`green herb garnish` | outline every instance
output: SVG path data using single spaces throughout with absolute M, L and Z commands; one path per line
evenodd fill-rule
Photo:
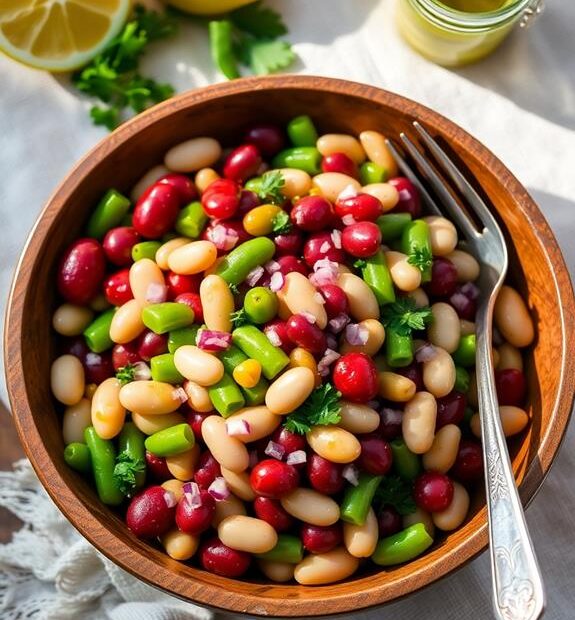
M 414 248 L 408 257 L 407 262 L 412 265 L 417 267 L 421 272 L 425 272 L 431 268 L 433 262 L 433 258 L 430 250 L 426 247 L 422 248 Z
M 282 234 L 286 234 L 290 232 L 292 228 L 292 226 L 289 215 L 285 211 L 281 211 L 273 218 L 272 223 L 272 232 L 278 235 Z
M 432 313 L 431 308 L 427 306 L 420 308 L 417 307 L 415 301 L 408 297 L 404 297 L 391 304 L 387 304 L 382 308 L 381 321 L 386 328 L 391 330 L 402 336 L 409 336 L 414 331 L 422 330 L 432 321 Z
M 391 505 L 403 516 L 415 512 L 416 506 L 413 496 L 411 483 L 395 475 L 389 475 L 384 477 L 377 490 L 373 501 L 380 507 L 384 505 Z
M 116 372 L 116 378 L 122 386 L 134 381 L 135 379 L 135 365 L 129 363 L 125 366 L 119 368 Z
M 331 383 L 327 382 L 315 389 L 302 405 L 292 413 L 287 416 L 284 426 L 288 431 L 299 434 L 304 434 L 309 431 L 313 426 L 337 424 L 341 419 L 341 406 L 340 402 L 341 394 Z
M 264 173 L 261 179 L 261 184 L 258 193 L 258 197 L 264 202 L 270 202 L 274 204 L 282 204 L 285 200 L 282 190 L 285 185 L 285 180 L 280 170 L 272 170 Z
M 359 270 L 360 270 L 364 269 L 367 265 L 367 261 L 363 259 L 358 259 L 353 262 L 353 267 Z
M 136 459 L 123 452 L 118 455 L 114 469 L 113 476 L 118 483 L 120 489 L 125 495 L 129 495 L 136 487 L 136 474 L 143 473 L 146 468 L 145 462 L 141 459 Z
M 234 328 L 237 328 L 247 324 L 250 324 L 251 322 L 244 308 L 239 309 L 241 310 L 236 311 L 231 314 L 231 320 Z

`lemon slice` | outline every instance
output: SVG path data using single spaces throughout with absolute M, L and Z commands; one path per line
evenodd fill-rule
M 131 0 L 0 0 L 0 50 L 16 60 L 30 66 L 54 72 L 67 71 L 78 68 L 91 60 L 121 29 L 127 17 L 131 4 Z

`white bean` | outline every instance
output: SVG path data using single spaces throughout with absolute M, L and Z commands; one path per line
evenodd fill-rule
M 343 134 L 325 134 L 317 140 L 316 146 L 319 151 L 324 157 L 336 153 L 343 153 L 357 164 L 361 164 L 366 158 L 365 152 L 359 141 L 354 136 Z
M 246 470 L 249 464 L 249 457 L 248 452 L 244 444 L 235 437 L 228 435 L 225 421 L 220 415 L 213 415 L 205 419 L 202 424 L 202 438 L 216 460 L 223 467 L 237 473 Z
M 64 413 L 62 434 L 65 445 L 75 442 L 84 443 L 84 429 L 91 425 L 91 404 L 88 399 L 82 398 L 77 404 L 68 406 Z
M 142 319 L 142 308 L 139 302 L 135 299 L 131 299 L 118 308 L 113 316 L 109 332 L 111 340 L 115 343 L 122 344 L 128 343 L 135 339 L 146 329 Z
M 182 405 L 178 391 L 174 386 L 168 383 L 156 381 L 134 381 L 123 386 L 120 391 L 119 396 L 120 401 L 125 408 L 129 411 L 140 413 L 146 415 L 159 415 L 172 413 Z
M 442 347 L 435 346 L 435 356 L 430 360 L 423 363 L 423 381 L 425 386 L 430 393 L 437 398 L 445 396 L 451 392 L 455 384 L 456 376 L 456 371 L 454 362 L 451 356 Z
M 453 481 L 454 492 L 452 501 L 448 507 L 443 511 L 432 513 L 432 518 L 434 523 L 437 528 L 443 531 L 451 531 L 457 529 L 464 521 L 467 515 L 469 509 L 470 501 L 469 495 L 466 489 L 459 483 Z
M 435 256 L 447 256 L 455 250 L 458 240 L 456 228 L 450 220 L 440 216 L 429 216 L 422 219 L 428 224 L 432 254 Z
M 97 388 L 92 399 L 91 406 L 91 418 L 92 424 L 98 436 L 104 439 L 111 439 L 119 434 L 124 424 L 126 413 L 126 409 L 120 401 L 121 384 L 114 376 L 103 381 Z
M 237 435 L 236 438 L 244 443 L 249 443 L 266 437 L 272 433 L 280 424 L 282 420 L 278 415 L 274 415 L 266 406 L 256 406 L 242 409 L 227 418 L 228 421 L 239 420 L 245 421 L 249 426 L 249 433 L 242 435 Z
M 358 458 L 361 452 L 361 445 L 355 435 L 337 426 L 331 425 L 324 426 L 316 425 L 306 435 L 307 441 L 313 450 L 322 457 L 334 463 L 350 463 Z
M 372 507 L 370 508 L 367 515 L 366 522 L 362 525 L 356 525 L 348 522 L 344 522 L 343 527 L 343 534 L 345 547 L 352 556 L 359 558 L 370 557 L 373 553 L 377 545 L 379 532 L 377 519 Z
M 497 298 L 494 310 L 494 319 L 497 327 L 505 339 L 512 345 L 519 348 L 529 346 L 532 342 L 535 335 L 533 322 L 526 305 L 522 298 L 516 290 L 508 286 L 503 286 L 500 291 Z
M 210 167 L 217 162 L 221 155 L 222 151 L 221 147 L 218 141 L 210 137 L 198 137 L 183 142 L 173 147 L 166 153 L 164 161 L 166 167 L 172 171 L 181 172 L 191 172 Z
M 433 441 L 431 448 L 423 455 L 422 460 L 424 469 L 447 473 L 455 463 L 457 456 L 461 435 L 461 431 L 457 425 L 453 424 L 447 424 L 438 430 Z
M 227 517 L 235 515 L 246 515 L 246 508 L 244 502 L 236 496 L 231 494 L 227 499 L 216 502 L 214 516 L 212 520 L 212 527 L 217 528 L 219 524 Z
M 265 553 L 271 550 L 277 543 L 278 538 L 275 530 L 270 524 L 263 520 L 252 517 L 240 515 L 226 517 L 218 526 L 218 536 L 224 544 L 233 549 L 256 554 Z
M 298 272 L 289 272 L 285 278 L 284 284 L 281 290 L 277 294 L 279 301 L 284 303 L 292 314 L 296 314 L 306 312 L 312 314 L 315 318 L 317 326 L 321 329 L 325 329 L 327 322 L 327 315 L 323 304 L 319 303 L 316 298 L 316 290 L 307 277 Z
M 169 269 L 168 259 L 171 253 L 176 249 L 190 243 L 190 239 L 186 237 L 175 237 L 162 244 L 155 254 L 155 261 L 160 268 L 165 271 Z
M 461 250 L 456 249 L 446 256 L 454 265 L 457 271 L 457 278 L 458 282 L 463 283 L 476 280 L 480 274 L 480 265 L 473 255 Z
M 213 385 L 222 379 L 224 372 L 224 367 L 221 361 L 213 355 L 193 345 L 183 345 L 176 350 L 174 356 L 174 363 L 178 371 L 187 379 L 205 387 Z
M 354 178 L 342 173 L 334 172 L 328 172 L 319 174 L 313 177 L 313 187 L 319 190 L 320 194 L 334 204 L 338 197 L 345 189 L 349 188 L 356 192 L 361 192 L 361 184 Z
M 398 169 L 394 158 L 386 143 L 384 135 L 379 132 L 371 130 L 367 130 L 360 133 L 359 138 L 362 145 L 369 159 L 386 170 L 389 178 L 398 177 Z
M 503 343 L 498 349 L 499 357 L 498 370 L 511 369 L 523 370 L 523 360 L 520 351 L 512 345 L 508 343 Z
M 137 201 L 145 191 L 150 186 L 162 177 L 168 174 L 169 170 L 163 165 L 156 165 L 145 173 L 134 186 L 130 194 L 132 202 L 137 202 Z
M 130 266 L 129 279 L 130 287 L 134 297 L 142 306 L 147 306 L 154 302 L 157 293 L 165 289 L 165 282 L 163 273 L 156 263 L 152 259 L 144 258 L 137 261 Z
M 458 314 L 451 305 L 443 302 L 439 302 L 432 305 L 431 308 L 433 319 L 428 329 L 428 336 L 431 343 L 443 349 L 449 353 L 453 353 L 457 349 L 460 339 L 460 322 Z
M 432 394 L 425 392 L 418 392 L 405 406 L 402 422 L 402 432 L 404 440 L 408 448 L 413 452 L 417 454 L 423 454 L 429 450 L 433 443 L 435 432 L 435 427 L 437 412 L 437 406 L 436 401 Z
M 369 319 L 378 319 L 380 314 L 378 302 L 371 288 L 365 282 L 362 278 L 350 273 L 340 273 L 337 283 L 346 295 L 350 308 L 350 313 L 352 317 L 358 321 L 363 321 Z
M 257 564 L 260 569 L 267 578 L 275 582 L 283 583 L 293 580 L 295 565 L 285 562 L 281 562 L 262 560 L 258 560 Z
M 83 333 L 84 329 L 89 325 L 93 318 L 94 314 L 90 308 L 66 303 L 58 307 L 53 316 L 52 323 L 54 330 L 58 333 L 64 336 L 77 336 Z
M 341 401 L 340 419 L 339 426 L 349 432 L 355 434 L 369 433 L 375 431 L 378 427 L 380 423 L 380 417 L 377 411 L 367 405 L 345 401 Z
M 334 524 L 339 520 L 340 512 L 338 504 L 331 498 L 324 495 L 314 490 L 305 488 L 298 488 L 280 500 L 282 507 L 292 516 L 300 520 L 313 525 L 325 526 Z
M 273 414 L 280 415 L 288 414 L 295 410 L 306 400 L 313 390 L 315 386 L 315 375 L 311 369 L 304 367 L 289 368 L 273 382 L 269 387 L 265 396 L 265 403 L 268 408 Z
M 402 291 L 409 292 L 414 291 L 419 288 L 421 281 L 421 271 L 415 266 L 408 262 L 408 256 L 400 252 L 392 251 L 386 251 L 385 256 L 392 280 L 396 287 Z
M 83 366 L 79 359 L 72 355 L 63 355 L 54 360 L 51 367 L 51 389 L 54 396 L 58 401 L 65 405 L 75 405 L 81 400 L 84 394 L 85 386 L 85 375 Z
M 233 494 L 242 500 L 248 502 L 254 502 L 256 495 L 251 486 L 249 473 L 246 471 L 238 472 L 234 472 L 222 466 L 221 471 L 228 488 Z
M 344 579 L 352 575 L 356 571 L 359 566 L 359 560 L 353 556 L 342 546 L 326 553 L 318 554 L 310 554 L 295 566 L 294 576 L 297 582 L 303 585 L 319 585 L 331 583 Z

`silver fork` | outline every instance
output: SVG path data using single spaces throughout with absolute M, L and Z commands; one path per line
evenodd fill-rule
M 545 594 L 541 575 L 517 490 L 500 420 L 491 352 L 493 310 L 496 298 L 507 272 L 508 256 L 504 238 L 497 222 L 482 199 L 438 144 L 417 121 L 413 125 L 425 147 L 430 151 L 437 163 L 465 200 L 467 208 L 474 213 L 481 225 L 480 229 L 454 198 L 441 178 L 409 137 L 401 132 L 400 137 L 405 149 L 440 200 L 443 208 L 463 234 L 470 250 L 479 260 L 482 266 L 478 284 L 481 290 L 480 301 L 476 318 L 477 347 L 476 354 L 476 367 L 488 513 L 493 594 L 496 616 L 502 620 L 535 620 L 542 615 L 545 605 Z M 403 173 L 417 186 L 428 209 L 434 214 L 443 215 L 442 211 L 391 140 L 386 142 Z

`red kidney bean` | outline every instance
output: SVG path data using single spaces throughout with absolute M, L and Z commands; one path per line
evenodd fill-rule
M 376 432 L 378 434 L 385 440 L 390 441 L 400 436 L 402 432 L 402 427 L 403 411 L 389 407 L 384 407 L 380 412 L 380 424 Z
M 59 293 L 70 303 L 81 305 L 87 305 L 99 291 L 105 273 L 106 265 L 105 253 L 99 242 L 91 238 L 81 238 L 70 245 L 61 259 L 58 270 L 57 284 Z
M 191 427 L 195 437 L 197 441 L 202 438 L 201 428 L 204 420 L 209 416 L 214 415 L 214 411 L 205 413 L 194 411 L 190 411 L 187 415 L 187 422 Z
M 252 191 L 243 189 L 240 193 L 239 202 L 237 213 L 238 217 L 242 217 L 248 212 L 262 203 L 256 193 Z
M 470 321 L 474 320 L 477 308 L 477 304 L 475 300 L 461 292 L 460 288 L 459 286 L 449 298 L 449 302 L 455 310 L 460 318 Z
M 203 308 L 201 303 L 201 299 L 199 293 L 184 293 L 177 296 L 174 301 L 180 303 L 187 305 L 194 313 L 194 322 L 202 324 L 204 319 L 203 314 Z
M 255 498 L 253 505 L 254 511 L 257 517 L 268 523 L 279 533 L 284 532 L 292 528 L 295 520 L 287 513 L 278 500 L 260 496 Z
M 274 242 L 276 246 L 276 256 L 295 255 L 300 253 L 303 245 L 303 238 L 301 232 L 294 230 L 290 232 L 274 236 Z
M 330 232 L 318 232 L 309 236 L 304 245 L 303 253 L 305 261 L 311 268 L 318 260 L 325 259 L 340 263 L 344 263 L 346 257 L 343 249 L 335 247 L 333 240 Z
M 361 453 L 358 461 L 358 465 L 367 472 L 376 475 L 383 475 L 387 474 L 391 467 L 393 459 L 391 448 L 388 442 L 377 437 L 372 436 L 360 439 L 361 449 Z
M 404 376 L 408 378 L 414 382 L 416 386 L 416 391 L 425 391 L 425 388 L 423 380 L 423 373 L 421 364 L 415 363 L 415 362 L 408 366 L 401 368 L 397 368 L 393 371 Z
M 229 154 L 224 163 L 223 172 L 226 178 L 239 182 L 243 182 L 256 174 L 262 162 L 262 158 L 258 149 L 254 144 L 245 144 L 237 147 Z
M 116 344 L 112 350 L 112 360 L 113 366 L 116 371 L 120 368 L 127 366 L 129 364 L 134 364 L 142 360 L 138 352 L 137 342 L 133 341 L 125 344 Z
M 292 466 L 284 462 L 272 458 L 257 463 L 253 468 L 250 474 L 250 483 L 254 492 L 261 496 L 273 499 L 279 499 L 296 489 L 299 483 L 299 475 L 296 469 Z
M 447 508 L 453 499 L 453 484 L 447 476 L 441 473 L 433 471 L 428 471 L 418 476 L 414 483 L 414 499 L 417 505 L 422 509 L 428 512 L 436 512 L 441 511 Z
M 353 257 L 362 258 L 373 256 L 380 248 L 382 238 L 380 229 L 375 223 L 368 221 L 363 221 L 344 227 L 342 234 L 342 241 L 343 249 Z
M 219 178 L 212 181 L 204 191 L 202 195 L 202 200 L 206 195 L 215 194 L 223 194 L 236 195 L 239 193 L 240 189 L 239 185 L 232 180 Z
M 168 347 L 167 343 L 168 339 L 167 335 L 163 335 L 157 334 L 150 330 L 146 330 L 138 337 L 137 341 L 138 353 L 142 360 L 149 361 L 151 358 L 168 352 Z
M 419 218 L 421 215 L 421 204 L 419 192 L 410 180 L 404 177 L 396 177 L 389 180 L 388 183 L 396 188 L 399 194 L 399 202 L 394 208 L 394 212 L 403 212 L 410 213 L 413 219 Z
M 295 348 L 295 344 L 290 340 L 287 329 L 287 323 L 279 319 L 275 319 L 265 324 L 263 330 L 274 346 L 279 346 L 275 343 L 279 343 L 280 348 L 288 355 Z
M 449 472 L 451 476 L 464 483 L 470 483 L 481 480 L 484 474 L 483 455 L 481 445 L 478 441 L 466 439 L 462 439 L 460 442 L 455 463 Z
M 170 173 L 158 179 L 157 183 L 167 185 L 173 188 L 176 192 L 182 206 L 186 205 L 196 199 L 198 195 L 197 190 L 192 180 L 184 174 L 174 173 Z
M 289 255 L 278 257 L 277 261 L 280 267 L 279 271 L 285 275 L 291 272 L 297 272 L 303 275 L 308 276 L 309 270 L 305 263 L 300 259 L 295 256 Z
M 233 181 L 229 179 L 217 179 L 208 186 L 202 195 L 202 206 L 207 215 L 215 219 L 229 219 L 234 216 L 239 207 L 239 189 L 237 184 Z
M 295 345 L 303 348 L 316 355 L 322 355 L 327 348 L 327 341 L 326 336 L 322 330 L 316 325 L 309 322 L 306 317 L 300 314 L 294 314 L 287 320 L 287 334 L 289 338 Z
M 157 239 L 169 232 L 174 226 L 181 204 L 179 191 L 171 185 L 156 182 L 141 195 L 135 207 L 132 220 L 133 226 L 139 234 L 146 238 Z
M 159 457 L 147 451 L 146 451 L 145 455 L 147 470 L 157 481 L 162 482 L 172 478 L 173 477 L 167 466 L 166 459 L 163 457 Z
M 304 523 L 301 529 L 301 537 L 304 548 L 311 553 L 326 553 L 341 544 L 343 536 L 341 524 L 339 522 L 329 526 L 320 526 Z
M 375 197 L 366 193 L 358 193 L 357 195 L 337 200 L 335 204 L 335 212 L 341 219 L 347 215 L 351 215 L 357 222 L 362 221 L 375 221 L 379 216 L 383 214 L 383 208 L 381 202 Z
M 301 229 L 308 232 L 319 231 L 327 227 L 331 223 L 333 213 L 331 203 L 326 199 L 321 196 L 311 195 L 299 199 L 294 205 L 291 211 L 290 216 L 292 223 Z
M 168 300 L 175 300 L 180 295 L 191 293 L 199 293 L 199 289 L 202 279 L 202 275 L 200 274 L 189 275 L 177 274 L 171 271 L 166 274 L 166 284 L 168 288 Z
M 399 513 L 392 505 L 384 505 L 377 514 L 378 524 L 380 537 L 388 537 L 398 532 L 403 528 L 401 515 Z
M 194 506 L 185 494 L 177 504 L 175 516 L 176 523 L 179 529 L 184 532 L 192 535 L 196 535 L 200 534 L 209 528 L 215 512 L 215 501 L 208 491 L 202 489 L 200 492 L 200 505 Z
M 249 128 L 244 137 L 244 142 L 255 145 L 264 156 L 269 157 L 274 155 L 278 152 L 283 149 L 285 142 L 283 133 L 279 128 L 273 125 L 260 125 Z
M 365 403 L 373 399 L 377 395 L 379 383 L 378 373 L 375 365 L 371 358 L 363 353 L 358 353 L 354 352 L 345 354 L 334 363 L 332 374 L 335 387 L 342 393 L 342 397 L 353 402 Z
M 313 453 L 308 458 L 306 468 L 309 481 L 311 486 L 317 491 L 326 495 L 333 495 L 341 491 L 345 484 L 345 480 L 343 476 L 344 465 L 331 462 L 317 454 Z
M 82 361 L 84 367 L 86 383 L 91 383 L 100 384 L 106 379 L 115 375 L 112 358 L 112 354 L 108 351 L 103 353 L 95 353 L 89 350 Z
M 282 447 L 284 451 L 284 457 L 287 457 L 291 453 L 300 450 L 306 450 L 307 444 L 305 437 L 289 431 L 283 426 L 279 426 L 274 432 L 271 437 L 271 440 Z M 301 464 L 294 466 L 298 468 L 305 464 Z
M 218 575 L 230 578 L 237 578 L 244 574 L 249 568 L 251 561 L 251 556 L 248 552 L 239 551 L 229 548 L 216 537 L 214 537 L 205 542 L 200 549 L 199 555 L 201 564 L 204 569 Z
M 132 247 L 138 243 L 141 238 L 135 228 L 127 226 L 113 228 L 107 232 L 103 240 L 103 248 L 107 258 L 110 262 L 118 266 L 124 266 L 129 265 L 133 262 L 131 257 Z
M 216 477 L 221 476 L 221 469 L 219 464 L 208 450 L 201 454 L 194 476 L 194 480 L 201 489 L 207 489 L 215 479 Z
M 129 269 L 125 268 L 106 277 L 103 283 L 104 294 L 108 303 L 119 307 L 134 297 L 129 282 Z
M 228 253 L 233 248 L 251 238 L 251 235 L 246 232 L 241 221 L 235 220 L 212 220 L 204 230 L 201 235 L 202 239 L 212 241 L 218 250 L 218 255 L 221 256 Z M 234 246 L 230 241 L 235 239 Z
M 432 266 L 431 281 L 425 286 L 430 294 L 437 297 L 449 297 L 454 293 L 457 286 L 457 271 L 454 265 L 449 259 L 442 257 L 435 257 Z
M 322 171 L 325 173 L 330 172 L 335 172 L 344 174 L 357 179 L 358 175 L 357 167 L 354 161 L 344 153 L 337 152 L 323 157 L 321 164 Z
M 340 287 L 334 284 L 326 284 L 318 287 L 318 290 L 324 299 L 325 301 L 324 307 L 329 318 L 331 319 L 343 313 L 348 314 L 349 312 L 349 303 L 346 295 Z
M 526 394 L 526 381 L 524 373 L 518 369 L 509 368 L 495 371 L 495 379 L 498 398 L 500 406 L 510 405 L 520 407 L 523 405 Z
M 457 425 L 461 424 L 464 418 L 467 400 L 465 395 L 457 391 L 453 391 L 447 395 L 436 399 L 437 405 L 436 431 L 448 424 L 453 424 Z
M 126 514 L 126 522 L 128 527 L 138 538 L 151 539 L 162 535 L 172 527 L 174 522 L 175 506 L 169 507 L 166 498 L 167 491 L 160 486 L 152 486 L 147 488 L 133 498 L 128 507 Z

